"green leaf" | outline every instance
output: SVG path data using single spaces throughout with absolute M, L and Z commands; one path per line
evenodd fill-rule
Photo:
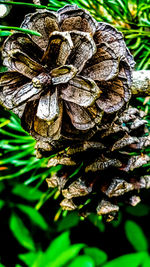
M 138 253 L 134 253 L 121 256 L 103 265 L 103 267 L 128 267 L 126 266 L 133 267 L 137 267 L 141 266 L 141 265 L 144 261 L 147 256 L 147 253 L 145 252 L 140 252 Z
M 4 200 L 0 200 L 0 209 L 2 209 L 5 204 L 5 201 Z
M 84 244 L 80 244 L 70 245 L 69 232 L 65 232 L 59 236 L 54 240 L 52 242 L 48 248 L 42 256 L 32 264 L 32 267 L 42 267 L 40 266 L 49 267 L 56 267 L 67 266 L 64 264 L 66 264 L 78 254 L 81 249 L 85 246 Z
M 52 241 L 52 242 L 46 251 L 45 254 L 47 261 L 48 262 L 53 260 L 59 256 L 57 255 L 59 255 L 67 249 L 70 245 L 69 232 L 66 232 L 62 234 Z
M 13 188 L 12 193 L 25 199 L 30 201 L 34 201 L 39 200 L 43 193 L 40 191 L 36 189 L 36 190 L 32 187 L 26 186 L 22 184 L 18 184 L 17 186 Z
M 18 204 L 17 207 L 29 217 L 31 221 L 44 230 L 47 230 L 48 229 L 48 225 L 40 213 L 34 208 L 26 205 L 20 204 Z
M 118 218 L 115 220 L 111 221 L 111 223 L 113 226 L 114 227 L 118 227 L 120 224 L 122 220 L 122 215 L 121 210 L 118 215 Z
M 94 267 L 95 265 L 93 260 L 88 256 L 82 255 L 84 256 L 78 256 L 72 263 L 67 266 L 69 267 Z
M 57 267 L 66 266 L 67 263 L 71 260 L 77 256 L 80 251 L 85 245 L 83 244 L 77 244 L 70 246 L 67 250 L 63 251 L 60 255 L 58 254 L 56 255 L 58 256 L 54 258 L 56 259 L 50 262 L 46 261 L 48 262 L 45 267 Z M 62 245 L 63 247 L 63 242 Z
M 98 229 L 102 232 L 106 231 L 105 230 L 105 225 L 102 220 L 102 216 L 97 216 L 99 215 L 93 213 L 89 215 L 88 218 L 97 228 L 98 226 Z
M 34 253 L 36 252 L 31 252 L 23 254 L 21 254 L 18 256 L 20 260 L 21 259 L 27 266 L 31 266 L 33 267 L 33 264 L 37 261 L 41 262 L 40 261 L 40 260 L 43 256 L 43 252 L 41 251 L 37 251 L 39 252 Z
M 132 245 L 136 251 L 144 251 L 148 250 L 148 243 L 144 234 L 140 226 L 138 226 L 135 222 L 128 220 L 127 222 L 126 220 L 125 227 L 125 231 L 127 238 Z
M 134 207 L 128 206 L 126 209 L 126 210 L 128 213 L 134 215 L 132 216 L 137 216 L 139 217 L 148 215 L 150 211 L 150 207 L 148 205 L 140 204 Z
M 14 236 L 22 246 L 30 250 L 35 250 L 34 242 L 33 241 L 29 231 L 25 226 L 22 221 L 16 214 L 12 214 L 10 218 L 10 228 Z
M 98 265 L 102 264 L 107 261 L 107 254 L 103 251 L 95 247 L 87 247 L 85 248 L 84 249 L 84 253 L 89 256 L 94 260 L 96 266 L 100 266 Z
M 147 258 L 145 258 L 144 263 L 143 261 L 142 267 L 150 267 L 150 256 L 148 255 L 147 254 Z
M 80 218 L 77 213 L 78 212 L 71 212 L 68 214 L 63 218 L 59 221 L 58 222 L 57 230 L 60 232 L 61 231 L 67 230 L 72 227 L 76 226 L 80 220 Z
M 40 251 L 36 252 L 37 253 L 32 252 L 24 254 L 19 255 L 19 258 L 26 263 L 27 266 L 38 267 L 57 267 L 66 266 L 67 263 L 78 254 L 81 248 L 83 248 L 83 244 L 78 244 L 70 246 L 66 250 L 59 254 L 58 252 L 56 257 L 52 259 L 49 259 L 52 257 L 47 257 L 47 250 L 45 253 Z M 91 258 L 87 256 L 89 259 L 89 261 L 93 263 L 92 259 Z M 94 265 L 89 265 L 89 267 L 94 267 Z M 61 243 L 62 247 L 65 244 Z M 55 240 L 52 242 L 53 243 Z M 83 266 L 85 266 L 84 264 Z

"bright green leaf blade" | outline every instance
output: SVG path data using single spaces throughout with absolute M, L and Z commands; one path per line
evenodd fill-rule
M 30 201 L 34 201 L 39 200 L 43 193 L 40 191 L 31 187 L 19 184 L 18 186 L 17 184 L 17 186 L 13 188 L 12 193 L 25 199 Z
M 17 207 L 24 213 L 29 217 L 32 222 L 44 230 L 47 230 L 48 229 L 48 225 L 42 216 L 37 210 L 32 207 L 26 205 L 20 204 L 18 204 Z
M 78 256 L 72 263 L 67 266 L 69 267 L 95 267 L 95 265 L 93 259 L 88 256 L 82 255 L 84 256 Z
M 148 254 L 146 259 L 145 257 L 145 260 L 142 265 L 142 267 L 150 267 L 150 256 Z
M 46 262 L 52 261 L 56 258 L 70 246 L 69 232 L 66 232 L 62 234 L 52 241 L 52 242 L 48 248 L 45 253 Z
M 54 261 L 48 263 L 48 260 L 46 266 L 44 267 L 57 267 L 66 266 L 66 265 L 68 262 L 76 257 L 80 251 L 85 245 L 83 244 L 76 244 L 71 246 L 60 254 L 57 254 L 57 256 Z
M 100 265 L 101 264 L 102 264 L 107 261 L 107 254 L 103 251 L 95 247 L 87 247 L 85 248 L 84 249 L 84 253 L 89 256 L 94 260 L 96 266 Z
M 20 260 L 21 259 L 27 266 L 33 266 L 33 263 L 38 259 L 39 261 L 39 257 L 40 257 L 44 254 L 40 251 L 38 252 L 34 253 L 36 252 L 31 252 L 23 254 L 21 254 L 18 256 Z
M 10 218 L 10 228 L 14 236 L 22 246 L 30 250 L 35 250 L 34 242 L 33 241 L 29 231 L 23 223 L 21 219 L 15 214 L 12 214 Z
M 134 253 L 121 256 L 103 265 L 103 267 L 137 267 L 141 266 L 141 265 L 145 260 L 146 256 L 147 258 L 147 253 L 145 252 L 140 252 L 138 253 Z
M 135 222 L 128 220 L 127 222 L 126 220 L 125 227 L 125 231 L 127 238 L 132 245 L 136 251 L 146 251 L 148 248 L 148 243 L 144 234 L 140 226 L 138 226 Z

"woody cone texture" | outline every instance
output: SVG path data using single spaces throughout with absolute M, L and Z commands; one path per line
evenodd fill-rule
M 108 221 L 112 220 L 119 210 L 118 201 L 122 200 L 134 206 L 141 200 L 138 194 L 141 188 L 150 188 L 150 176 L 142 174 L 147 170 L 141 167 L 150 161 L 150 157 L 140 151 L 150 144 L 150 138 L 146 129 L 145 113 L 129 105 L 131 94 L 132 71 L 134 66 L 134 61 L 124 42 L 122 34 L 107 23 L 96 22 L 88 12 L 75 6 L 68 5 L 56 12 L 40 11 L 27 15 L 21 26 L 23 28 L 35 30 L 41 33 L 41 37 L 29 35 L 17 32 L 8 37 L 4 43 L 2 55 L 8 71 L 0 74 L 0 101 L 3 106 L 11 110 L 21 118 L 23 128 L 31 134 L 37 141 L 37 157 L 55 155 L 49 160 L 48 167 L 55 166 L 60 164 L 64 166 L 58 173 L 47 179 L 48 187 L 58 187 L 64 198 L 61 202 L 62 209 L 73 210 L 78 208 L 81 215 L 86 216 L 91 212 L 96 212 L 100 215 L 104 215 Z M 138 173 L 135 168 L 139 168 Z

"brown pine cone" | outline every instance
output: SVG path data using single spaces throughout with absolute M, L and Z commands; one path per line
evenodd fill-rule
M 131 70 L 134 65 L 133 59 L 126 46 L 121 33 L 108 24 L 100 22 L 96 22 L 88 12 L 75 6 L 69 5 L 61 9 L 56 13 L 48 11 L 40 11 L 27 15 L 21 26 L 27 29 L 35 30 L 41 33 L 41 37 L 37 36 L 30 36 L 26 34 L 16 32 L 6 39 L 3 48 L 4 65 L 7 66 L 9 71 L 0 75 L 0 83 L 1 89 L 0 94 L 1 104 L 15 113 L 21 118 L 23 127 L 36 139 L 50 144 L 51 149 L 65 145 L 72 140 L 83 140 L 90 137 L 95 133 L 104 113 L 113 113 L 121 109 L 129 100 L 131 95 L 129 87 L 131 80 Z
M 21 26 L 27 29 L 35 30 L 41 33 L 41 37 L 29 35 L 17 32 L 8 37 L 4 43 L 3 50 L 4 65 L 8 67 L 8 72 L 0 74 L 0 101 L 3 106 L 11 110 L 21 118 L 22 126 L 38 141 L 36 147 L 38 157 L 47 156 L 57 153 L 55 157 L 50 159 L 48 166 L 64 165 L 63 169 L 56 175 L 47 180 L 49 187 L 57 186 L 65 198 L 61 203 L 62 208 L 71 210 L 77 208 L 83 216 L 96 209 L 98 214 L 108 215 L 108 220 L 112 220 L 118 210 L 117 199 L 125 193 L 129 196 L 125 199 L 133 205 L 139 202 L 139 196 L 134 195 L 135 190 L 149 187 L 149 176 L 143 176 L 140 170 L 139 174 L 134 173 L 134 169 L 140 167 L 149 161 L 149 155 L 139 155 L 140 149 L 150 144 L 149 136 L 145 136 L 144 129 L 146 122 L 143 118 L 144 114 L 133 108 L 128 106 L 131 95 L 130 87 L 132 78 L 132 70 L 134 66 L 134 61 L 124 42 L 122 34 L 107 23 L 96 22 L 88 12 L 75 6 L 67 5 L 56 13 L 48 11 L 40 11 L 27 15 Z M 132 196 L 127 192 L 133 191 Z M 135 155 L 130 155 L 135 151 Z
M 48 167 L 55 166 L 60 164 L 64 165 L 63 169 L 51 177 L 47 181 L 49 187 L 57 187 L 64 197 L 61 203 L 62 209 L 70 210 L 79 209 L 79 213 L 83 216 L 87 216 L 91 212 L 97 211 L 98 215 L 105 215 L 107 221 L 111 221 L 116 215 L 119 210 L 118 202 L 122 201 L 131 205 L 134 206 L 140 202 L 140 189 L 146 188 L 146 189 L 150 188 L 150 175 L 144 175 L 147 169 L 146 164 L 150 161 L 150 157 L 146 154 L 141 153 L 141 149 L 147 148 L 150 144 L 150 135 L 145 134 L 147 121 L 143 118 L 145 114 L 137 109 L 130 106 L 110 123 L 108 117 L 105 123 L 102 118 L 101 126 L 95 135 L 90 140 L 81 142 L 71 146 L 60 152 L 54 157 L 49 160 Z

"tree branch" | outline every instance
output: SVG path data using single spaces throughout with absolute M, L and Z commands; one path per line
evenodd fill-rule
M 133 79 L 131 88 L 132 94 L 132 95 L 137 97 L 140 96 L 144 96 L 142 97 L 149 96 L 150 96 L 150 70 L 142 70 L 138 71 L 134 71 L 133 74 Z

